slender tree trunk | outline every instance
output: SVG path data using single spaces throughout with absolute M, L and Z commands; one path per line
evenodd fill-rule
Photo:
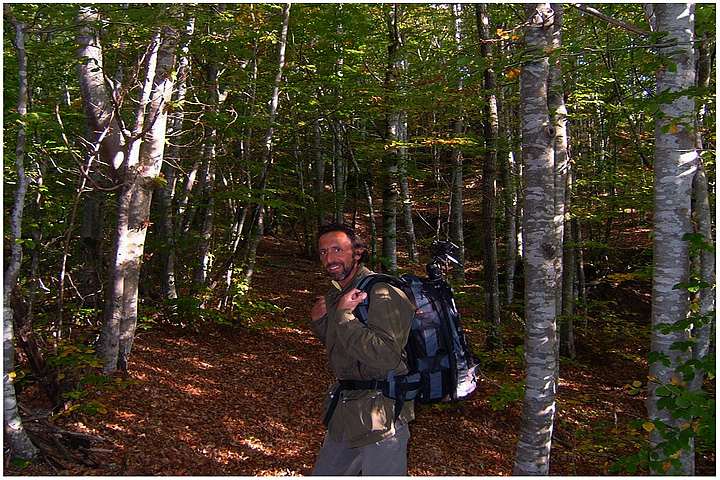
M 526 193 L 523 220 L 525 271 L 525 307 L 526 311 L 525 354 L 526 383 L 522 417 L 513 474 L 518 475 L 548 475 L 549 471 L 558 377 L 555 282 L 558 274 L 558 258 L 556 232 L 554 221 L 554 130 L 548 110 L 547 91 L 549 64 L 547 53 L 553 11 L 548 4 L 531 4 L 526 6 L 528 25 L 525 31 L 525 46 L 527 57 L 521 69 L 520 84 L 520 103 L 522 110 L 522 140 Z
M 29 179 L 25 172 L 24 163 L 26 134 L 23 124 L 18 132 L 15 154 L 16 156 L 17 188 L 15 192 L 12 212 L 10 218 L 10 236 L 9 240 L 10 254 L 4 269 L 3 294 L 3 390 L 4 406 L 3 410 L 4 438 L 11 451 L 12 458 L 31 460 L 37 456 L 38 450 L 29 439 L 18 410 L 13 378 L 15 371 L 15 355 L 13 321 L 13 311 L 10 303 L 12 292 L 18 281 L 23 255 L 22 244 L 17 242 L 22 238 L 22 222 L 25 199 L 29 183 Z M 13 43 L 18 53 L 20 83 L 19 88 L 18 113 L 22 119 L 27 115 L 28 97 L 27 75 L 28 71 L 25 44 L 25 31 L 26 25 L 17 21 L 13 17 L 12 22 L 15 29 L 15 38 Z M 6 14 L 9 7 L 5 6 Z
M 409 157 L 407 147 L 400 148 L 400 162 L 399 166 L 400 180 L 400 191 L 403 208 L 403 221 L 405 228 L 405 235 L 409 260 L 413 262 L 418 262 L 418 256 L 412 210 L 412 200 L 410 192 L 407 168 Z M 403 143 L 408 143 L 407 123 L 406 112 L 403 112 L 402 121 L 402 139 Z
M 563 274 L 563 261 L 565 249 L 564 242 L 569 236 L 564 235 L 566 220 L 567 201 L 566 192 L 569 162 L 568 157 L 567 130 L 567 110 L 564 100 L 564 91 L 561 58 L 559 55 L 551 60 L 550 67 L 548 93 L 548 105 L 555 131 L 554 152 L 555 185 L 554 202 L 554 221 L 556 232 L 556 242 L 557 261 L 560 265 L 556 270 L 557 276 L 554 283 L 556 287 L 556 310 L 558 314 L 563 313 L 563 294 L 568 291 L 564 287 L 565 280 L 572 282 L 572 277 Z M 562 4 L 553 4 L 554 15 L 552 31 L 552 51 L 561 51 L 562 45 L 562 31 L 564 11 Z M 574 349 L 572 325 L 564 330 L 565 336 L 561 336 L 565 341 L 559 342 L 559 347 L 564 344 L 568 347 Z M 562 319 L 562 325 L 568 326 L 567 322 L 571 321 L 571 317 L 567 316 Z M 570 292 L 573 286 L 569 286 Z M 574 350 L 570 357 L 574 356 Z
M 344 147 L 342 138 L 344 129 L 341 120 L 334 119 L 331 121 L 332 129 L 332 149 L 333 155 L 332 159 L 333 173 L 333 181 L 334 223 L 344 223 L 344 214 L 347 197 L 347 186 L 348 171 L 347 160 L 344 154 Z
M 573 318 L 576 293 L 575 283 L 577 258 L 576 253 L 577 248 L 574 239 L 574 234 L 573 230 L 575 223 L 571 218 L 565 224 L 563 235 L 563 257 L 562 280 L 562 298 L 560 336 L 560 354 L 565 357 L 575 360 L 576 354 L 574 339 L 574 322 Z M 567 180 L 566 197 L 568 204 L 572 197 L 572 185 L 573 173 L 569 170 L 566 176 Z
M 313 122 L 313 144 L 314 158 L 315 180 L 315 193 L 314 197 L 316 202 L 317 220 L 318 226 L 324 226 L 326 223 L 324 212 L 322 205 L 325 193 L 325 184 L 324 180 L 325 174 L 325 157 L 323 153 L 322 142 L 322 132 L 319 118 L 315 118 Z
M 487 340 L 488 349 L 499 349 L 503 346 L 499 288 L 495 217 L 496 203 L 497 164 L 499 118 L 498 111 L 496 74 L 493 68 L 487 68 L 484 73 L 484 86 L 487 105 L 485 109 L 484 120 L 485 153 L 483 166 L 482 189 L 482 208 L 481 215 L 483 238 L 483 272 L 485 292 L 485 319 L 492 325 Z M 492 51 L 489 41 L 490 37 L 489 26 L 490 22 L 487 12 L 487 4 L 476 4 L 476 11 L 477 20 L 481 43 L 481 55 L 490 61 L 492 60 Z
M 508 306 L 515 302 L 515 276 L 518 254 L 517 229 L 517 215 L 519 210 L 517 198 L 515 176 L 515 160 L 514 153 L 508 148 L 499 159 L 499 170 L 502 187 L 502 194 L 506 249 L 505 254 L 505 269 L 504 273 L 505 285 L 505 301 Z M 515 133 L 509 129 L 502 126 L 504 122 L 500 123 L 500 138 L 508 138 Z M 510 118 L 505 107 L 505 118 Z
M 463 207 L 464 197 L 464 188 L 463 165 L 464 160 L 462 148 L 458 144 L 452 148 L 451 159 L 451 177 L 450 230 L 450 240 L 459 247 L 455 257 L 463 266 L 452 269 L 453 279 L 461 284 L 465 284 L 465 270 L 464 266 L 465 258 L 464 225 Z M 462 25 L 462 4 L 453 4 L 456 49 L 462 51 L 463 30 Z M 456 117 L 453 121 L 453 134 L 458 139 L 464 132 L 464 110 L 462 105 L 458 105 L 456 109 Z M 458 83 L 458 90 L 463 91 L 463 79 L 462 74 Z
M 716 265 L 714 249 L 702 249 L 698 255 L 695 272 L 699 281 L 709 286 L 699 290 L 697 294 L 698 316 L 706 318 L 707 323 L 699 325 L 694 325 L 692 334 L 695 339 L 693 350 L 693 360 L 703 360 L 710 354 L 716 327 L 716 298 L 714 285 L 716 280 Z M 703 235 L 703 240 L 710 245 L 714 245 L 712 218 L 708 190 L 708 182 L 704 167 L 701 163 L 693 181 L 694 202 L 693 211 L 697 226 L 697 232 Z M 696 391 L 702 388 L 704 373 L 696 367 L 695 376 L 691 383 L 690 389 Z
M 180 137 L 183 131 L 184 107 L 187 91 L 187 84 L 190 73 L 189 56 L 189 42 L 194 32 L 195 18 L 191 17 L 186 28 L 185 38 L 178 61 L 178 82 L 174 102 L 180 107 L 169 115 L 168 136 L 168 150 L 163 166 L 165 184 L 159 194 L 159 234 L 164 246 L 160 253 L 163 288 L 165 299 L 177 299 L 177 289 L 175 264 L 176 252 L 175 235 L 176 231 L 173 212 L 173 202 L 175 198 L 175 190 L 177 186 L 178 171 L 181 161 Z
M 694 325 L 693 332 L 695 343 L 693 350 L 693 360 L 704 360 L 711 351 L 716 325 L 716 317 L 713 313 L 716 309 L 716 263 L 714 249 L 702 249 L 697 256 L 693 265 L 693 272 L 700 281 L 711 286 L 706 288 L 702 288 L 697 292 L 698 315 L 707 318 L 707 323 L 703 325 Z M 713 218 L 709 195 L 709 189 L 705 166 L 701 155 L 698 170 L 693 180 L 693 216 L 695 220 L 697 233 L 702 235 L 704 241 L 711 245 L 715 245 L 713 234 Z M 703 42 L 698 49 L 697 73 L 696 83 L 700 88 L 709 88 L 712 68 L 713 53 L 708 46 L 708 42 Z M 704 150 L 703 144 L 702 127 L 705 122 L 706 110 L 706 105 L 702 105 L 697 116 L 696 133 L 696 148 L 699 152 Z M 695 377 L 691 383 L 690 389 L 696 391 L 702 388 L 704 373 L 701 369 L 695 368 Z M 710 37 L 710 31 L 705 34 Z
M 673 325 L 689 315 L 689 296 L 687 290 L 675 288 L 676 284 L 689 281 L 689 246 L 682 236 L 692 231 L 691 202 L 692 180 L 697 168 L 697 156 L 694 131 L 685 126 L 688 118 L 692 118 L 695 111 L 693 97 L 683 96 L 660 106 L 663 116 L 656 121 L 654 177 L 653 282 L 651 352 L 665 356 L 668 361 L 656 361 L 650 364 L 650 393 L 646 403 L 651 421 L 661 421 L 667 425 L 678 429 L 689 420 L 673 418 L 671 412 L 658 406 L 660 387 L 682 381 L 676 369 L 692 357 L 692 352 L 673 349 L 675 343 L 689 341 L 688 330 L 666 332 L 656 326 L 663 324 Z M 693 41 L 694 23 L 694 8 L 692 4 L 654 4 L 658 31 L 670 33 L 661 40 L 668 45 L 659 50 L 661 59 L 671 62 L 676 68 L 660 69 L 657 74 L 657 93 L 682 91 L 695 85 Z M 656 470 L 658 474 L 694 475 L 694 447 L 691 442 L 690 448 L 677 452 L 680 466 L 674 466 L 668 470 Z M 656 428 L 650 434 L 651 448 L 663 459 L 675 463 L 675 454 L 669 458 L 661 446 L 664 442 Z
M 392 273 L 397 271 L 397 207 L 400 196 L 398 183 L 400 177 L 402 148 L 396 144 L 403 142 L 404 112 L 396 106 L 397 102 L 396 96 L 401 88 L 402 76 L 405 69 L 405 64 L 402 58 L 403 37 L 401 33 L 399 23 L 401 15 L 401 6 L 393 4 L 386 16 L 389 42 L 388 47 L 388 67 L 386 73 L 386 81 L 389 110 L 386 115 L 387 130 L 386 135 L 386 140 L 389 144 L 389 153 L 384 157 L 383 168 L 383 234 L 382 254 L 383 260 L 383 271 Z
M 204 193 L 205 200 L 204 212 L 202 226 L 198 239 L 198 263 L 195 275 L 194 282 L 197 288 L 207 284 L 212 266 L 211 244 L 214 222 L 214 198 L 213 191 L 215 187 L 215 140 L 213 135 L 210 141 L 203 150 L 208 162 L 207 180 L 205 181 L 206 189 Z
M 276 74 L 270 104 L 267 127 L 262 153 L 260 160 L 263 166 L 259 188 L 262 192 L 266 187 L 272 161 L 271 157 L 272 143 L 274 132 L 274 126 L 279 100 L 279 94 L 285 60 L 285 52 L 286 46 L 291 4 L 287 3 L 284 8 L 282 26 L 279 45 L 279 55 Z M 245 275 L 248 286 L 251 282 L 256 258 L 257 248 L 264 234 L 264 217 L 265 213 L 264 202 L 264 194 L 262 194 L 256 210 L 256 217 L 246 264 Z

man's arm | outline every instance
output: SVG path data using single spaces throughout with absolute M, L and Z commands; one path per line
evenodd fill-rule
M 326 344 L 327 328 L 327 308 L 325 298 L 324 296 L 319 298 L 311 310 L 310 316 L 312 325 L 317 337 L 318 337 L 323 344 Z
M 407 336 L 410 329 L 414 307 L 400 291 L 384 283 L 378 283 L 373 288 L 369 304 L 368 319 L 368 325 L 364 324 L 355 318 L 352 311 L 359 301 L 353 303 L 348 301 L 356 299 L 347 298 L 346 308 L 339 308 L 337 313 L 339 317 L 337 330 L 338 338 L 348 353 L 370 367 L 386 370 L 396 369 L 402 361 L 402 350 L 407 340 Z M 351 297 L 357 290 L 347 295 Z

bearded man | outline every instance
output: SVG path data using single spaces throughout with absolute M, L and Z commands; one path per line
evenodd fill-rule
M 396 400 L 383 393 L 382 383 L 394 375 L 407 374 L 405 346 L 410 331 L 414 307 L 402 291 L 384 282 L 375 283 L 370 293 L 367 325 L 358 320 L 352 313 L 355 307 L 369 295 L 355 288 L 362 278 L 372 273 L 364 264 L 369 258 L 366 244 L 353 229 L 345 225 L 334 224 L 322 228 L 318 236 L 318 246 L 321 263 L 333 286 L 331 290 L 317 301 L 311 311 L 312 324 L 318 337 L 326 347 L 327 358 L 338 381 L 329 390 L 323 405 L 324 424 L 328 431 L 313 470 L 314 475 L 407 475 L 407 446 L 410 435 L 408 425 L 414 418 L 413 400 L 401 403 L 399 409 Z

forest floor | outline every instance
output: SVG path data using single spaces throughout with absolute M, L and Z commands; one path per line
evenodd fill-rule
M 325 434 L 321 422 L 321 401 L 333 377 L 320 342 L 314 337 L 307 318 L 314 300 L 328 289 L 318 263 L 297 253 L 297 245 L 268 237 L 263 242 L 253 285 L 258 305 L 275 304 L 282 312 L 259 308 L 238 327 L 204 324 L 196 331 L 162 324 L 138 333 L 129 365 L 130 385 L 93 392 L 89 398 L 105 406 L 106 413 L 85 414 L 78 410 L 53 422 L 64 429 L 98 437 L 84 455 L 87 465 L 44 460 L 21 470 L 5 461 L 5 475 L 91 475 L 276 476 L 309 474 Z M 550 471 L 554 475 L 606 476 L 609 466 L 623 455 L 634 453 L 647 438 L 644 431 L 630 428 L 630 421 L 645 418 L 644 395 L 630 395 L 630 384 L 647 380 L 647 326 L 650 314 L 649 283 L 628 281 L 598 285 L 593 292 L 594 301 L 608 312 L 576 327 L 577 359 L 562 363 Z M 522 323 L 519 317 L 508 325 L 505 354 L 485 357 L 484 377 L 474 395 L 458 403 L 419 408 L 408 449 L 408 474 L 415 476 L 503 476 L 511 474 L 522 409 Z M 474 310 L 481 295 L 470 286 L 456 288 L 470 344 L 480 352 L 485 338 L 472 327 L 481 323 Z M 35 386 L 21 392 L 19 401 L 27 413 L 48 408 Z M 715 452 L 698 458 L 698 475 L 715 475 Z M 29 429 L 35 429 L 34 422 L 26 422 Z

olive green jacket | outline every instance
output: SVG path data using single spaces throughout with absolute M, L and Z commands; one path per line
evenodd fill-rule
M 318 338 L 324 343 L 329 363 L 336 377 L 341 380 L 387 380 L 389 370 L 398 376 L 406 373 L 404 346 L 408 338 L 415 308 L 402 291 L 385 283 L 379 282 L 373 286 L 370 297 L 367 325 L 357 320 L 350 309 L 337 309 L 341 297 L 356 287 L 361 278 L 372 272 L 361 264 L 354 277 L 341 291 L 336 283 L 333 289 L 325 295 L 327 315 L 313 324 Z M 395 400 L 383 396 L 381 390 L 345 390 L 340 393 L 340 398 L 328 426 L 331 438 L 340 443 L 344 433 L 348 447 L 354 447 L 375 443 L 395 434 Z M 399 420 L 406 423 L 414 419 L 413 401 L 407 401 L 403 406 Z M 327 412 L 336 383 L 328 390 L 322 411 Z

